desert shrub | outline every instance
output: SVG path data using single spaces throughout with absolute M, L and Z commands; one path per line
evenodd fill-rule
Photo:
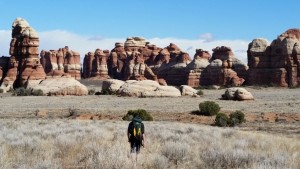
M 215 121 L 214 125 L 215 123 L 215 125 L 220 127 L 224 127 L 228 126 L 229 122 L 229 118 L 226 114 L 222 113 L 218 113 L 216 116 Z
M 199 104 L 199 106 L 200 112 L 199 110 L 200 115 L 212 116 L 217 114 L 220 110 L 220 108 L 218 104 L 212 101 L 206 101 Z
M 100 94 L 98 95 L 116 95 L 116 92 L 111 91 L 108 89 L 102 89 Z
M 20 87 L 20 88 L 15 89 L 13 93 L 14 96 L 30 96 L 31 94 L 31 90 L 29 89 L 25 89 L 24 87 Z
M 236 111 L 232 113 L 229 116 L 229 118 L 226 114 L 222 113 L 218 113 L 215 119 L 215 125 L 220 127 L 224 127 L 228 126 L 233 127 L 238 125 L 246 121 L 245 118 L 245 116 L 243 112 L 239 111 Z
M 36 90 L 33 90 L 31 95 L 36 96 L 43 96 L 44 94 L 42 90 L 40 89 Z
M 202 95 L 204 95 L 204 92 L 202 90 L 198 90 L 197 94 L 201 96 Z
M 0 89 L 0 93 L 4 93 L 4 89 Z
M 88 91 L 88 95 L 94 95 L 96 93 L 95 90 L 96 89 L 89 89 Z
M 131 121 L 135 115 L 139 115 L 140 118 L 144 121 L 153 121 L 153 118 L 151 114 L 145 110 L 143 109 L 138 109 L 136 110 L 129 110 L 126 115 L 122 118 L 124 120 Z
M 235 112 L 230 114 L 229 116 L 230 120 L 229 125 L 231 126 L 235 126 L 240 124 L 246 121 L 245 118 L 245 116 L 243 112 L 241 111 L 235 111 Z
M 74 108 L 69 108 L 68 113 L 69 111 L 69 117 L 75 116 L 79 114 L 80 114 L 79 110 Z

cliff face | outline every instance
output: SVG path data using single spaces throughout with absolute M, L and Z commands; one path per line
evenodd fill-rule
M 290 29 L 280 35 L 279 35 L 277 39 L 273 40 L 270 45 L 266 40 L 262 39 L 255 39 L 249 44 L 248 51 L 248 61 L 249 67 L 248 76 L 248 83 L 251 85 L 268 85 L 272 84 L 284 87 L 288 86 L 293 87 L 300 85 L 300 50 L 299 46 L 300 42 L 300 29 Z

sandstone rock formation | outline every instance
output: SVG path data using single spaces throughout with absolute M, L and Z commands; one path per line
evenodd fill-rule
M 227 88 L 225 92 L 222 96 L 223 99 L 230 100 L 237 100 L 241 101 L 246 100 L 253 100 L 254 98 L 252 94 L 250 92 L 243 88 L 238 87 L 234 87 L 232 88 Z
M 110 53 L 106 55 L 102 54 L 105 57 L 101 57 L 101 53 L 106 53 L 99 49 L 100 54 L 98 58 L 103 58 L 103 62 L 101 64 L 95 53 L 90 52 L 86 55 L 84 60 L 83 77 L 88 78 L 92 77 L 98 79 L 103 79 L 112 78 L 122 80 L 144 80 L 149 79 L 157 81 L 163 85 L 169 84 L 179 86 L 185 84 L 195 87 L 202 85 L 227 85 L 238 86 L 243 84 L 245 78 L 246 78 L 248 66 L 235 58 L 231 48 L 222 46 L 215 48 L 212 57 L 209 52 L 201 49 L 197 49 L 193 60 L 190 59 L 189 54 L 183 51 L 176 45 L 172 43 L 164 48 L 160 48 L 144 40 L 146 39 L 139 37 L 128 37 L 124 44 L 119 42 L 115 43 L 115 47 Z M 100 74 L 99 67 L 103 67 Z M 107 62 L 107 67 L 104 66 Z
M 81 72 L 80 55 L 79 53 L 71 50 L 69 50 L 68 46 L 63 47 L 65 48 L 61 48 L 57 50 L 53 50 L 47 51 L 42 50 L 40 54 L 41 58 L 41 63 L 44 69 L 47 76 L 54 77 L 60 77 L 67 73 L 71 75 L 71 77 L 72 77 L 78 80 L 81 79 Z
M 208 51 L 205 51 L 201 49 L 196 49 L 196 54 L 195 52 L 194 58 L 191 63 L 187 65 L 187 69 L 189 70 L 187 84 L 192 87 L 199 87 L 200 86 L 201 81 L 204 85 L 207 80 L 206 78 L 205 80 L 205 76 L 200 77 L 202 73 L 210 63 L 209 61 L 211 58 L 211 56 Z
M 157 55 L 158 60 L 156 70 L 158 78 L 161 78 L 166 80 L 167 84 L 176 85 L 181 86 L 179 85 L 186 84 L 187 80 L 187 75 L 189 71 L 189 70 L 186 69 L 187 65 L 191 62 L 191 60 L 188 53 L 185 52 L 180 50 L 175 44 L 171 43 L 170 44 L 170 45 L 161 50 L 158 56 Z
M 64 77 L 53 77 L 43 80 L 38 84 L 30 84 L 26 87 L 29 88 L 31 88 L 33 90 L 42 90 L 44 94 L 44 95 L 51 96 L 57 96 L 74 95 L 78 96 L 87 95 L 88 93 L 88 88 L 73 78 L 66 76 L 62 76 Z
M 12 39 L 10 44 L 10 48 L 9 52 L 11 56 L 9 62 L 8 67 L 8 71 L 5 78 L 3 80 L 1 87 L 6 89 L 12 87 L 12 85 L 19 86 L 23 86 L 30 81 L 45 79 L 45 73 L 40 63 L 38 47 L 39 47 L 39 38 L 37 33 L 29 24 L 25 19 L 21 18 L 17 18 L 12 25 Z
M 107 61 L 108 63 L 108 58 L 110 54 L 109 50 L 106 50 L 96 49 L 95 52 L 90 52 L 85 55 L 83 66 L 84 67 L 83 72 L 83 76 L 84 78 L 88 78 L 92 77 L 96 79 L 100 79 L 101 80 L 106 79 L 109 77 L 108 74 L 108 66 Z
M 242 85 L 245 80 L 246 76 L 246 72 L 248 67 L 239 60 L 235 58 L 231 48 L 223 46 L 219 47 L 213 48 L 213 54 L 212 56 L 206 51 L 199 49 L 197 49 L 195 54 L 194 59 L 187 67 L 190 71 L 188 78 L 188 85 L 193 87 L 197 87 L 200 85 L 212 85 L 227 86 L 229 85 L 234 86 L 238 86 Z M 238 77 L 240 76 L 245 78 Z
M 180 91 L 176 88 L 172 86 L 160 86 L 157 81 L 147 80 L 139 81 L 133 80 L 129 80 L 124 84 L 123 84 L 117 92 L 119 95 L 124 96 L 128 96 L 147 97 L 177 97 L 181 96 L 181 95 Z
M 299 65 L 300 57 L 300 53 L 299 49 L 300 39 L 299 37 L 300 33 L 300 29 L 290 29 L 278 36 L 279 37 L 271 42 L 270 46 L 267 41 L 262 39 L 255 39 L 249 44 L 248 49 L 248 62 L 249 66 L 248 77 L 248 84 L 253 85 L 275 85 L 284 87 L 288 86 L 293 87 L 300 85 L 300 63 Z
M 201 75 L 203 79 L 206 79 L 203 83 L 207 82 L 206 86 L 207 85 L 213 85 L 228 86 L 226 85 L 238 86 L 242 85 L 244 81 L 244 79 L 239 77 L 236 71 L 233 70 L 233 65 L 234 55 L 230 47 L 220 46 L 222 47 L 217 47 L 213 49 L 213 53 L 210 64 Z
M 111 77 L 117 79 L 122 79 L 124 75 L 125 64 L 127 59 L 127 54 L 124 47 L 123 43 L 117 42 L 114 49 L 112 49 L 110 55 L 108 59 L 108 72 L 110 76 Z

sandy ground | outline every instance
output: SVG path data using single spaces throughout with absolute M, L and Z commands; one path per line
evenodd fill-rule
M 106 112 L 115 113 L 125 112 L 131 109 L 139 109 L 137 108 L 145 109 L 151 112 L 174 113 L 185 113 L 197 110 L 199 103 L 208 100 L 217 102 L 220 106 L 222 111 L 229 112 L 240 110 L 249 113 L 279 113 L 300 114 L 300 88 L 294 89 L 270 88 L 263 88 L 257 89 L 251 88 L 247 88 L 254 96 L 256 100 L 250 101 L 239 101 L 221 100 L 221 95 L 224 93 L 225 89 L 215 90 L 203 90 L 204 95 L 198 98 L 194 97 L 186 96 L 175 98 L 169 98 L 165 97 L 159 98 L 147 98 L 125 97 L 102 95 L 97 96 L 93 95 L 85 96 L 61 96 L 57 97 L 53 96 L 27 96 L 23 97 L 17 96 L 0 95 L 0 117 L 19 114 L 29 114 L 38 110 L 56 110 L 75 109 L 87 111 L 94 113 Z
M 284 132 L 288 129 L 291 133 L 300 135 L 300 88 L 293 89 L 283 88 L 276 88 L 250 87 L 246 89 L 254 95 L 255 100 L 251 101 L 240 101 L 220 100 L 221 96 L 225 91 L 225 89 L 213 90 L 203 89 L 204 95 L 200 97 L 185 96 L 176 98 L 169 98 L 165 97 L 159 98 L 144 98 L 111 96 L 107 95 L 71 96 L 27 96 L 23 97 L 0 94 L 0 118 L 34 118 L 38 117 L 45 118 L 65 118 L 92 119 L 102 119 L 121 120 L 122 116 L 126 114 L 128 110 L 137 109 L 144 109 L 152 113 L 155 120 L 163 120 L 207 124 L 211 125 L 214 121 L 214 117 L 209 117 L 194 115 L 190 113 L 198 109 L 199 103 L 209 100 L 214 101 L 219 104 L 221 108 L 221 112 L 229 113 L 238 110 L 243 111 L 246 115 L 247 122 L 242 126 L 247 130 L 265 130 L 270 131 L 274 130 Z M 88 87 L 93 89 L 93 86 Z

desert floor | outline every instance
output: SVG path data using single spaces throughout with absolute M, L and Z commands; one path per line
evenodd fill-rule
M 0 118 L 58 118 L 81 119 L 86 120 L 90 119 L 95 120 L 107 119 L 112 120 L 122 120 L 122 116 L 126 114 L 128 110 L 139 109 L 144 109 L 150 112 L 156 121 L 176 121 L 186 123 L 195 123 L 211 125 L 214 123 L 214 117 L 201 116 L 192 114 L 193 111 L 198 110 L 199 103 L 209 100 L 214 101 L 219 104 L 221 108 L 221 112 L 228 113 L 240 110 L 245 113 L 247 122 L 240 126 L 240 130 L 253 130 L 277 134 L 281 134 L 289 136 L 296 136 L 300 138 L 300 88 L 293 89 L 269 87 L 270 88 L 258 87 L 247 87 L 246 89 L 254 95 L 255 100 L 249 101 L 239 101 L 221 100 L 221 96 L 226 89 L 213 90 L 203 89 L 204 95 L 200 97 L 183 96 L 176 98 L 166 98 L 168 97 L 155 98 L 120 97 L 113 95 L 99 95 L 77 96 L 12 96 L 9 94 L 0 94 Z M 94 88 L 93 85 L 87 87 L 90 89 Z

